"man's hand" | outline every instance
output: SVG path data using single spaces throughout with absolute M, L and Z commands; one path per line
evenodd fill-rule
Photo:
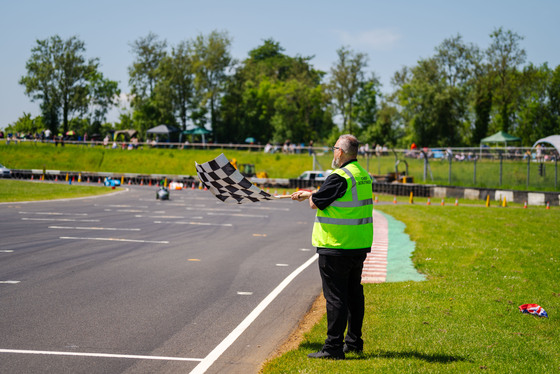
M 309 199 L 309 204 L 311 209 L 317 209 L 317 207 L 313 202 L 311 198 L 313 192 L 304 190 L 294 192 L 291 196 L 292 200 L 303 201 Z
M 301 191 L 297 191 L 291 194 L 291 198 L 292 200 L 303 201 L 309 199 L 312 193 L 310 191 L 300 190 Z

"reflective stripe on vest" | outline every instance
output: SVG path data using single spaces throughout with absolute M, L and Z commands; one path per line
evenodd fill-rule
M 315 222 L 330 224 L 345 225 L 361 225 L 371 223 L 373 223 L 373 218 L 371 217 L 362 218 L 354 219 L 343 219 L 339 218 L 321 217 L 316 217 Z

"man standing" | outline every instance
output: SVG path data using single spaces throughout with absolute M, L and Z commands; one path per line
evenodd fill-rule
M 364 297 L 361 276 L 364 260 L 371 249 L 373 238 L 373 224 L 372 211 L 373 207 L 371 178 L 365 169 L 358 164 L 357 157 L 359 142 L 353 135 L 341 135 L 333 148 L 333 171 L 319 190 L 314 192 L 304 191 L 294 192 L 291 196 L 293 200 L 303 201 L 309 199 L 310 208 L 317 210 L 312 237 L 312 241 L 319 255 L 319 266 L 326 303 L 328 327 L 326 340 L 322 349 L 318 352 L 308 354 L 309 358 L 323 358 L 344 359 L 347 352 L 363 352 L 362 328 L 364 313 Z M 346 326 L 348 330 L 344 337 Z

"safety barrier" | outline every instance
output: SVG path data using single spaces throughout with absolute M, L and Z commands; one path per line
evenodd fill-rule
M 560 202 L 560 194 L 556 192 L 543 192 L 508 190 L 483 188 L 473 188 L 450 186 L 429 185 L 406 183 L 386 183 L 374 182 L 372 186 L 372 192 L 398 196 L 410 196 L 411 192 L 415 197 L 445 198 L 451 197 L 474 200 L 489 200 L 514 202 L 522 204 L 558 206 Z M 197 176 L 154 174 L 146 175 L 142 174 L 101 172 L 85 172 L 34 169 L 30 170 L 24 170 L 12 169 L 12 178 L 20 179 L 68 182 L 96 183 L 101 184 L 106 177 L 122 180 L 121 185 L 157 185 L 164 181 L 182 183 L 187 186 L 199 185 Z M 317 181 L 297 179 L 249 178 L 251 182 L 262 188 L 316 189 L 321 187 L 322 182 Z

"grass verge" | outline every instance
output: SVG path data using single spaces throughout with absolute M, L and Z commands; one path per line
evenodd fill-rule
M 11 169 L 27 169 L 75 171 L 183 175 L 196 175 L 195 160 L 199 163 L 208 161 L 223 153 L 231 160 L 236 159 L 238 164 L 254 164 L 257 172 L 266 172 L 270 178 L 297 178 L 302 172 L 313 169 L 313 158 L 306 153 L 294 154 L 266 154 L 261 151 L 253 151 L 229 149 L 173 149 L 145 147 L 137 150 L 109 149 L 100 146 L 70 145 L 56 147 L 52 144 L 28 142 L 23 142 L 17 145 L 10 145 L 0 142 L 0 163 Z M 424 161 L 412 158 L 403 159 L 401 155 L 398 168 L 399 172 L 408 171 L 408 175 L 413 177 L 415 183 L 421 183 L 470 187 L 495 188 L 540 191 L 558 191 L 557 164 L 551 163 L 544 164 L 543 175 L 539 173 L 538 163 L 531 163 L 528 170 L 526 161 L 517 161 L 505 160 L 501 165 L 502 176 L 500 180 L 500 162 L 493 160 L 481 160 L 476 162 L 452 162 L 451 182 L 449 182 L 449 165 L 447 161 L 430 160 L 430 168 L 424 182 Z M 360 156 L 357 161 L 371 173 L 382 175 L 395 172 L 395 157 L 390 155 L 367 159 Z M 332 157 L 331 152 L 317 152 L 317 161 L 324 170 L 330 168 Z M 529 185 L 527 186 L 527 175 L 529 175 Z
M 113 191 L 106 187 L 101 187 L 83 186 L 64 184 L 58 184 L 42 182 L 34 182 L 14 180 L 0 180 L 0 202 L 34 201 L 39 200 L 47 200 L 67 198 L 73 198 L 106 194 Z
M 305 355 L 321 348 L 326 332 L 325 317 L 308 333 L 298 348 L 268 362 L 263 368 L 262 373 L 354 373 L 387 372 L 393 373 L 474 372 L 515 373 L 534 371 L 550 373 L 560 371 L 560 318 L 560 254 L 557 245 L 560 241 L 557 223 L 560 218 L 560 209 L 528 208 L 490 208 L 473 206 L 381 204 L 376 208 L 407 224 L 406 231 L 416 243 L 413 260 L 418 270 L 429 276 L 427 281 L 365 285 L 366 313 L 364 328 L 365 347 L 362 355 L 349 354 L 346 361 L 310 360 Z M 540 318 L 520 313 L 518 306 L 527 303 L 537 303 L 547 311 L 551 318 Z

